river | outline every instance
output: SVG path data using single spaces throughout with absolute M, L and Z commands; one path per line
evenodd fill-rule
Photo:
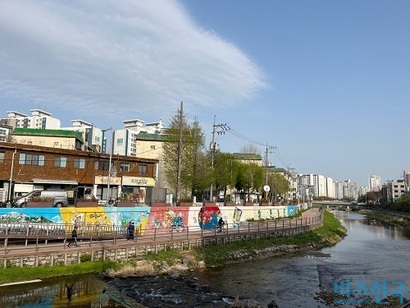
M 196 286 L 195 290 L 205 291 L 214 295 L 216 293 L 230 296 L 218 296 L 228 302 L 237 297 L 255 300 L 264 308 L 274 301 L 279 308 L 294 307 L 330 307 L 330 302 L 326 303 L 322 295 L 324 291 L 334 294 L 334 286 L 346 298 L 348 282 L 352 293 L 360 287 L 374 300 L 384 298 L 388 295 L 396 294 L 400 285 L 406 290 L 410 290 L 410 261 L 409 257 L 410 242 L 400 228 L 384 225 L 377 221 L 368 220 L 365 216 L 352 212 L 334 212 L 348 231 L 346 238 L 334 246 L 290 257 L 276 257 L 217 268 L 204 270 L 190 274 L 189 279 L 199 285 L 209 285 L 209 289 Z M 114 284 L 103 282 L 96 274 L 87 276 L 66 278 L 28 285 L 0 288 L 0 307 L 136 307 L 135 301 L 131 297 L 142 290 L 132 293 L 119 291 Z M 353 307 L 360 303 L 358 297 L 349 297 L 350 304 L 342 307 Z M 179 307 L 185 307 L 181 300 L 184 294 L 181 290 L 181 294 L 176 294 L 174 300 L 181 303 Z M 179 287 L 171 289 L 166 287 L 164 292 L 178 292 Z M 130 280 L 133 285 L 143 284 L 141 280 Z M 151 307 L 168 306 L 159 302 Z M 410 293 L 403 293 L 404 297 L 410 298 Z M 154 296 L 158 297 L 159 292 L 153 291 Z M 223 303 L 219 302 L 218 307 L 224 307 Z M 178 307 L 169 303 L 168 307 Z M 200 307 L 208 307 L 204 304 Z

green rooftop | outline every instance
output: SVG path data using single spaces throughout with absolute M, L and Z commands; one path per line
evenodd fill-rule
M 155 134 L 153 134 L 145 132 L 141 132 L 137 134 L 136 138 L 137 140 L 154 141 L 165 141 L 166 138 L 165 135 Z
M 262 156 L 260 154 L 248 153 L 233 153 L 233 155 L 236 159 L 245 160 L 262 160 Z
M 56 137 L 77 138 L 80 142 L 84 143 L 84 141 L 81 133 L 79 132 L 74 131 L 70 130 L 52 129 L 43 129 L 23 128 L 16 128 L 12 131 L 12 135 L 28 135 L 35 136 Z

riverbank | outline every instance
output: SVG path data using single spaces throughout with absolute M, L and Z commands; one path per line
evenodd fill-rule
M 197 248 L 184 253 L 171 249 L 157 253 L 149 253 L 144 260 L 135 260 L 135 262 L 129 262 L 120 269 L 110 269 L 105 272 L 107 276 L 113 278 L 123 278 L 133 276 L 142 276 L 164 274 L 179 274 L 191 270 L 220 266 L 252 260 L 261 259 L 270 257 L 299 254 L 306 251 L 315 250 L 334 245 L 346 236 L 347 231 L 337 219 L 330 213 L 324 210 L 324 217 L 323 226 L 310 232 L 300 234 L 290 237 L 267 238 L 258 240 L 230 243 L 223 245 L 216 244 Z
M 370 219 L 372 219 L 376 220 L 406 229 L 410 229 L 410 218 L 400 215 L 401 216 L 394 215 L 394 213 L 376 211 L 366 210 L 360 210 L 359 213 L 365 215 Z
M 195 275 L 199 269 L 222 266 L 228 264 L 245 262 L 250 260 L 255 261 L 270 257 L 283 256 L 291 256 L 305 252 L 332 246 L 341 240 L 346 236 L 347 232 L 338 219 L 325 210 L 323 226 L 313 231 L 291 237 L 272 238 L 242 242 L 230 243 L 223 245 L 212 245 L 195 249 L 191 251 L 182 253 L 176 250 L 171 249 L 154 254 L 148 254 L 145 260 L 137 260 L 133 263 L 127 263 L 120 270 L 107 270 L 102 278 L 110 288 L 116 289 L 130 298 L 138 299 L 138 303 L 152 307 L 170 307 L 189 306 L 238 307 L 260 307 L 259 303 L 252 299 L 245 296 L 232 297 L 232 295 L 222 294 L 210 286 L 199 284 Z M 273 300 L 267 307 L 278 307 Z

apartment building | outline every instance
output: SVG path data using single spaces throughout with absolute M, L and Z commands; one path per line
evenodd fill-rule
M 398 201 L 396 200 L 400 198 L 400 196 L 406 193 L 406 184 L 404 180 L 401 179 L 397 180 L 389 181 L 382 185 L 382 200 L 385 202 L 393 202 Z
M 81 134 L 82 138 L 89 149 L 92 149 L 97 152 L 107 153 L 107 149 L 106 147 L 107 143 L 106 132 L 108 130 L 103 130 L 94 126 L 93 124 L 84 120 L 78 119 L 76 120 L 72 120 L 72 127 L 64 127 L 60 129 L 74 131 Z
M 29 111 L 31 112 L 31 116 L 15 111 L 7 111 L 8 116 L 6 120 L 7 124 L 13 128 L 17 128 L 50 129 L 59 129 L 61 126 L 61 122 L 59 119 L 52 117 L 52 113 L 38 109 L 33 109 Z
M 372 175 L 370 175 L 368 179 L 369 183 L 369 190 L 372 191 L 379 191 L 381 188 L 382 187 L 381 178 L 380 176 Z
M 407 193 L 410 189 L 410 171 L 403 171 L 403 178 L 405 185 L 405 190 Z
M 326 183 L 327 197 L 334 199 L 336 198 L 336 187 L 335 182 L 332 178 L 328 177 L 326 177 Z
M 157 155 L 157 153 L 153 154 L 146 150 L 145 148 L 142 150 L 137 147 L 137 145 L 141 146 L 145 139 L 141 136 L 146 134 L 150 136 L 149 139 L 153 139 L 153 136 L 159 136 L 163 134 L 164 125 L 161 120 L 157 122 L 147 123 L 138 119 L 134 119 L 130 120 L 123 121 L 124 125 L 124 129 L 119 130 L 115 130 L 113 136 L 114 143 L 113 148 L 113 153 L 128 156 L 137 156 L 141 154 L 152 155 Z M 161 147 L 157 144 L 157 148 Z

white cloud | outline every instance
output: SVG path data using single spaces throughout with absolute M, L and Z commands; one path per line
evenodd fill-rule
M 89 0 L 85 1 L 25 0 L 2 0 L 0 6 L 0 89 L 5 95 L 34 104 L 75 108 L 103 113 L 115 104 L 118 117 L 131 118 L 130 109 L 145 114 L 169 106 L 173 112 L 181 100 L 197 107 L 210 106 L 228 107 L 250 99 L 259 90 L 266 87 L 263 73 L 241 50 L 211 31 L 204 30 L 194 22 L 178 2 L 169 0 L 155 1 L 114 0 L 110 1 Z

